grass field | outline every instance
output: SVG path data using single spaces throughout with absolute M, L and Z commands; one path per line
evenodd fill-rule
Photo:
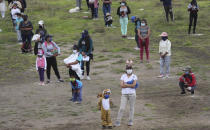
M 131 0 L 127 2 L 131 10 L 131 16 L 135 15 L 141 18 L 146 18 L 152 31 L 150 40 L 151 64 L 140 64 L 139 57 L 139 52 L 133 49 L 136 45 L 135 41 L 121 38 L 119 19 L 116 13 L 119 1 L 113 0 L 112 8 L 113 24 L 116 28 L 105 28 L 102 13 L 102 5 L 100 2 L 99 13 L 99 20 L 94 21 L 89 19 L 83 19 L 82 17 L 89 14 L 82 13 L 88 11 L 85 2 L 83 2 L 82 12 L 72 14 L 68 13 L 68 9 L 75 7 L 75 0 L 29 0 L 26 12 L 33 24 L 36 30 L 38 20 L 44 20 L 48 32 L 54 36 L 54 40 L 61 48 L 61 54 L 58 58 L 59 69 L 63 78 L 67 81 L 68 77 L 67 70 L 64 65 L 62 60 L 70 54 L 72 45 L 76 44 L 81 34 L 82 30 L 88 29 L 94 42 L 94 61 L 91 65 L 91 82 L 84 81 L 85 86 L 83 96 L 84 100 L 82 105 L 78 106 L 69 102 L 71 90 L 67 82 L 63 84 L 53 83 L 43 88 L 37 85 L 38 79 L 38 75 L 35 71 L 35 56 L 28 54 L 24 55 L 20 53 L 20 46 L 16 41 L 16 34 L 13 30 L 11 21 L 8 11 L 6 19 L 0 19 L 0 27 L 3 31 L 0 34 L 0 120 L 0 129 L 50 129 L 71 130 L 78 129 L 100 129 L 100 113 L 96 109 L 97 100 L 96 95 L 107 87 L 112 88 L 112 97 L 116 106 L 113 110 L 112 117 L 114 122 L 116 118 L 120 103 L 120 96 L 119 79 L 124 70 L 126 59 L 131 58 L 135 61 L 134 67 L 142 86 L 137 90 L 137 98 L 134 127 L 128 128 L 125 124 L 126 120 L 123 120 L 124 124 L 122 127 L 114 129 L 155 129 L 160 130 L 164 129 L 171 130 L 189 129 L 198 130 L 210 129 L 210 117 L 209 113 L 210 109 L 209 88 L 210 82 L 208 81 L 210 69 L 210 55 L 209 51 L 210 47 L 210 0 L 199 0 L 198 3 L 200 10 L 198 15 L 197 34 L 204 34 L 200 36 L 188 35 L 187 33 L 189 18 L 187 7 L 189 0 L 173 0 L 173 7 L 175 18 L 175 22 L 171 23 L 166 23 L 162 3 L 158 0 Z M 172 65 L 171 78 L 167 80 L 156 79 L 159 69 L 159 63 L 158 46 L 160 38 L 159 34 L 164 31 L 168 32 L 172 45 Z M 181 68 L 187 65 L 191 65 L 197 77 L 198 82 L 198 86 L 195 97 L 185 96 L 180 96 L 177 82 L 178 78 L 181 74 Z M 129 21 L 128 30 L 128 36 L 134 36 L 134 24 Z M 145 9 L 142 11 L 138 9 Z

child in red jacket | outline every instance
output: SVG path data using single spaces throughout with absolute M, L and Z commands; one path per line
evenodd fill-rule
M 179 85 L 182 91 L 181 94 L 186 94 L 185 89 L 187 89 L 187 91 L 191 92 L 192 96 L 194 93 L 194 91 L 196 87 L 196 78 L 194 74 L 193 72 L 192 74 L 191 68 L 192 67 L 188 66 L 183 70 L 184 72 L 184 74 L 180 77 L 179 81 Z

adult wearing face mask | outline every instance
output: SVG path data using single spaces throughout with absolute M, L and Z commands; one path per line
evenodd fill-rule
M 150 29 L 148 25 L 147 26 L 147 22 L 146 19 L 142 19 L 141 21 L 141 25 L 139 29 L 138 28 L 138 32 L 140 47 L 140 59 L 142 64 L 143 62 L 143 53 L 145 47 L 147 61 L 149 64 L 149 43 Z
M 39 28 L 35 31 L 37 32 L 35 33 L 40 35 L 40 37 L 39 41 L 36 41 L 35 44 L 34 49 L 34 53 L 36 56 L 38 52 L 39 51 L 37 50 L 42 48 L 42 44 L 45 40 L 45 38 L 47 34 L 47 30 L 45 29 L 44 22 L 45 21 L 41 20 L 38 22 Z
M 84 72 L 85 74 L 84 67 L 86 63 L 87 80 L 91 80 L 90 75 L 89 77 L 90 69 L 90 62 L 92 58 L 93 60 L 93 53 L 92 55 L 93 47 L 93 42 L 87 30 L 84 30 L 82 33 L 82 37 L 80 39 L 78 43 L 79 50 L 80 52 L 83 56 L 83 58 L 81 66 L 82 71 L 83 71 L 81 79 L 84 79 Z
M 120 85 L 122 89 L 121 103 L 117 118 L 116 123 L 115 121 L 115 126 L 120 126 L 121 122 L 121 118 L 123 117 L 123 114 L 127 104 L 128 101 L 130 106 L 129 119 L 128 126 L 132 126 L 133 124 L 134 112 L 134 108 L 136 97 L 136 91 L 135 87 L 137 83 L 137 77 L 134 73 L 133 75 L 132 67 L 131 65 L 127 65 L 126 68 L 126 74 L 123 74 L 121 77 L 121 81 Z M 132 85 L 127 83 L 131 81 L 133 81 Z
M 28 20 L 28 16 L 26 15 L 24 15 L 23 18 L 23 20 L 20 24 L 21 35 L 23 44 L 21 49 L 23 54 L 24 53 L 30 52 L 32 51 L 31 42 L 33 34 L 32 29 L 33 31 L 33 26 L 31 22 Z
M 169 39 L 168 41 L 168 34 L 165 32 L 161 32 L 163 33 L 159 36 L 161 36 L 161 40 L 159 44 L 159 48 L 160 60 L 160 76 L 159 74 L 158 78 L 162 78 L 166 76 L 166 78 L 169 78 L 170 69 L 171 55 L 171 43 Z M 166 67 L 166 72 L 164 69 L 165 65 Z
M 125 38 L 127 37 L 127 30 L 128 20 L 129 16 L 128 16 L 131 12 L 129 6 L 126 6 L 128 5 L 124 2 L 121 2 L 120 6 L 117 11 L 117 14 L 120 18 L 121 29 L 122 37 Z
M 46 83 L 48 83 L 46 84 L 50 83 L 50 79 L 51 67 L 52 67 L 54 71 L 56 76 L 57 76 L 58 80 L 57 82 L 65 82 L 61 79 L 57 66 L 57 62 L 56 58 L 59 54 L 60 56 L 60 49 L 55 42 L 52 41 L 52 37 L 51 35 L 47 35 L 45 39 L 45 41 L 42 46 L 42 48 L 44 52 L 47 62 L 47 72 L 46 70 L 48 80 L 47 81 Z
M 194 91 L 196 87 L 197 82 L 196 84 L 196 78 L 194 74 L 191 70 L 191 68 L 192 67 L 188 66 L 183 70 L 184 72 L 184 74 L 180 77 L 179 81 L 179 85 L 181 90 L 181 94 L 186 94 L 185 89 L 187 89 L 187 91 L 191 92 L 192 96 L 194 93 Z
M 73 48 L 73 54 L 71 54 L 68 58 L 64 59 L 64 63 L 66 63 L 66 65 L 69 69 L 69 75 L 71 78 L 72 74 L 77 80 L 81 80 L 80 79 L 82 75 L 81 65 L 82 59 L 82 55 L 79 51 L 79 47 L 76 45 L 74 45 Z

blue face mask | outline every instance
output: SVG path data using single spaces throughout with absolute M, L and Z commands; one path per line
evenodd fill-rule
M 50 37 L 49 40 L 49 42 L 52 42 L 52 37 Z
M 189 73 L 189 71 L 185 71 L 185 74 L 188 75 Z
M 103 96 L 105 97 L 103 98 L 108 99 L 110 95 L 107 94 Z

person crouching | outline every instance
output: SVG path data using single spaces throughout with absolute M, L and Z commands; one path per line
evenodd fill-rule
M 179 81 L 179 85 L 181 89 L 182 93 L 181 91 L 181 94 L 186 94 L 185 89 L 187 89 L 187 91 L 191 92 L 192 96 L 194 93 L 194 91 L 196 87 L 196 78 L 194 74 L 193 72 L 192 74 L 191 68 L 192 67 L 188 66 L 183 70 L 184 72 L 184 74 L 180 77 Z
M 82 89 L 83 85 L 81 81 L 75 79 L 77 78 L 73 75 L 71 75 L 70 80 L 70 84 L 72 87 L 72 97 L 73 95 L 72 101 L 76 103 L 77 104 L 81 104 L 82 100 Z

